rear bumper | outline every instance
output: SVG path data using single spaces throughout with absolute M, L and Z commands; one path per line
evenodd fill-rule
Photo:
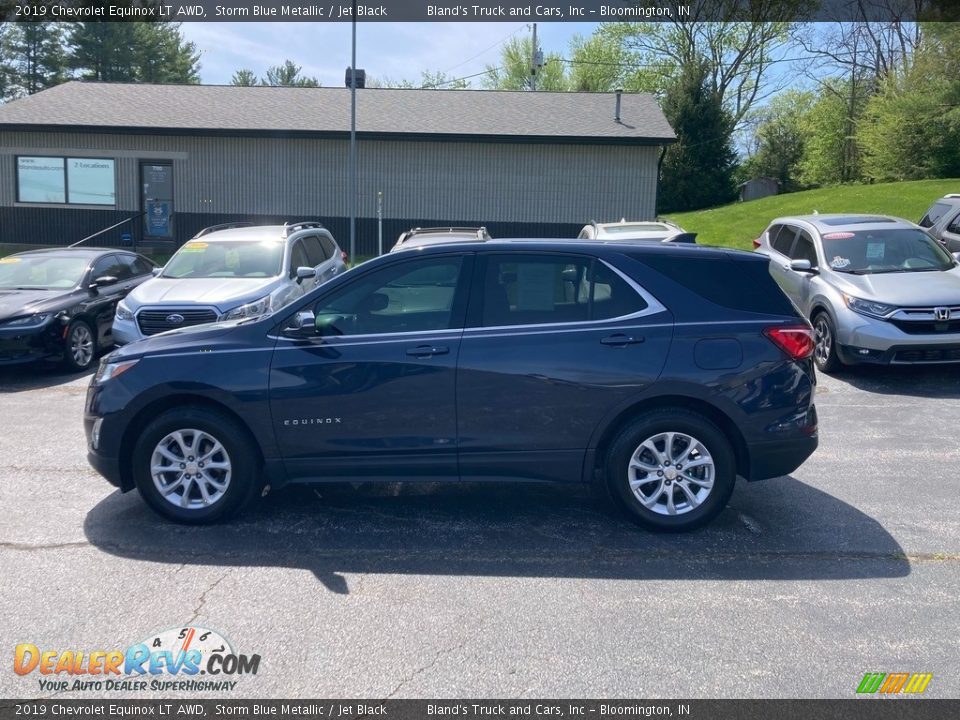
M 816 433 L 808 436 L 786 440 L 753 444 L 749 446 L 749 467 L 745 476 L 750 481 L 760 480 L 784 476 L 790 474 L 803 464 L 816 449 L 818 445 L 818 437 Z

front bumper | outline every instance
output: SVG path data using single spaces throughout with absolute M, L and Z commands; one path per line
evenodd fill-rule
M 41 327 L 22 330 L 18 329 L 0 329 L 0 366 L 24 363 L 44 359 L 61 357 L 63 350 L 63 326 L 58 320 L 49 321 Z
M 845 364 L 919 364 L 960 363 L 960 333 L 954 332 L 912 333 L 905 332 L 892 323 L 887 321 L 868 317 L 844 308 L 837 318 L 837 354 Z
M 116 345 L 125 345 L 143 339 L 145 336 L 140 332 L 135 319 L 128 320 L 124 320 L 114 317 L 112 328 L 112 337 Z

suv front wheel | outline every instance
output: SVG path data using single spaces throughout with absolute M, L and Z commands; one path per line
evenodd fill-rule
M 252 498 L 259 464 L 245 428 L 227 416 L 204 408 L 188 407 L 165 412 L 147 426 L 137 440 L 133 453 L 133 474 L 138 491 L 151 508 L 165 518 L 186 524 L 209 524 L 227 518 L 237 513 Z
M 670 532 L 688 531 L 705 525 L 726 506 L 734 487 L 736 475 L 734 453 L 724 433 L 708 419 L 692 411 L 677 408 L 651 411 L 634 418 L 618 435 L 609 448 L 606 458 L 606 478 L 614 498 L 632 521 L 649 529 Z

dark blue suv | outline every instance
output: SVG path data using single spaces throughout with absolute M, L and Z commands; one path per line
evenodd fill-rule
M 121 491 L 137 488 L 153 510 L 174 521 L 205 524 L 232 515 L 253 497 L 289 482 L 485 480 L 583 482 L 603 480 L 630 518 L 649 528 L 678 531 L 703 525 L 726 505 L 738 475 L 751 480 L 780 476 L 796 469 L 817 447 L 812 330 L 769 276 L 766 259 L 749 253 L 700 247 L 517 240 L 438 246 L 384 256 L 345 273 L 270 316 L 168 332 L 125 347 L 104 358 L 89 388 L 85 422 L 91 464 Z

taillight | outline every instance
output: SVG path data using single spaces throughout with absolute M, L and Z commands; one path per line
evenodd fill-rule
M 349 258 L 347 253 L 346 252 L 346 251 L 341 250 L 341 256 L 342 260 L 346 265 L 349 261 Z
M 759 249 L 761 245 L 761 240 L 760 239 L 756 239 L 752 240 L 753 249 Z
M 815 341 L 812 328 L 806 325 L 787 325 L 766 328 L 762 333 L 787 354 L 793 360 L 801 360 L 811 356 L 815 347 Z

